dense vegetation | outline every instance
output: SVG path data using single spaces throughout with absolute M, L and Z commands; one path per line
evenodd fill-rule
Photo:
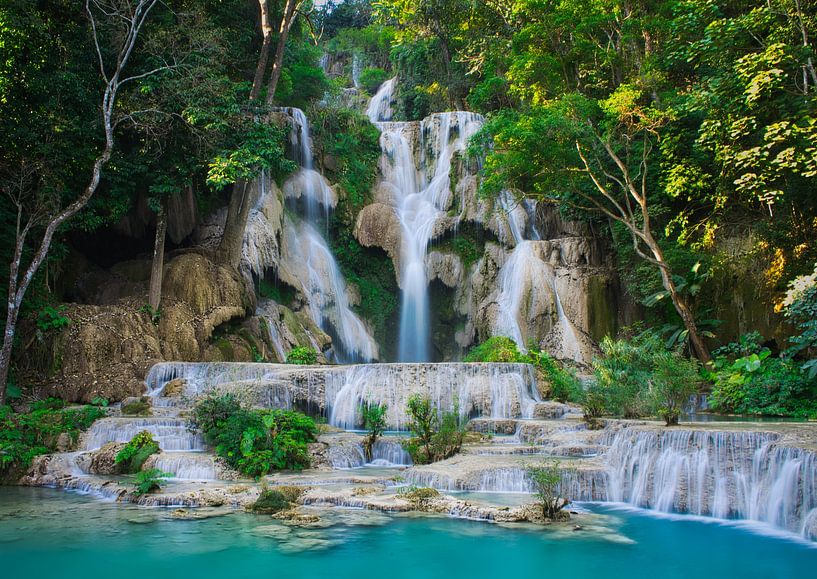
M 464 423 L 457 408 L 450 412 L 440 411 L 434 406 L 429 398 L 414 394 L 407 400 L 407 411 L 409 420 L 408 427 L 411 432 L 412 436 L 403 442 L 404 447 L 411 457 L 414 464 L 426 464 L 446 459 L 458 453 L 462 446 L 465 436 Z
M 199 402 L 193 412 L 190 423 L 192 428 L 203 435 L 205 442 L 214 447 L 217 454 L 225 459 L 230 466 L 248 476 L 261 477 L 273 470 L 286 469 L 301 469 L 309 466 L 310 462 L 307 445 L 316 439 L 317 427 L 312 419 L 296 411 L 284 410 L 257 410 L 244 407 L 235 396 L 228 395 L 212 395 Z
M 66 408 L 65 402 L 52 398 L 32 403 L 28 411 L 17 413 L 9 406 L 0 406 L 0 475 L 9 469 L 27 467 L 35 456 L 56 451 L 61 443 L 68 447 L 76 442 L 80 432 L 88 429 L 94 421 L 106 414 L 105 410 L 99 407 L 90 405 L 78 408 Z M 67 437 L 67 441 L 60 441 L 61 437 Z

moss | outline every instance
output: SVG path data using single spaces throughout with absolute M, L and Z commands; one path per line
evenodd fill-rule
M 122 405 L 121 410 L 122 414 L 126 416 L 149 416 L 151 412 L 151 406 L 145 398 L 144 396 L 138 400 Z
M 459 257 L 464 267 L 468 269 L 481 258 L 484 253 L 485 247 L 485 236 L 476 230 L 469 227 L 463 227 L 452 237 L 447 238 L 435 244 L 435 248 L 439 251 L 453 253 Z
M 234 348 L 230 341 L 225 337 L 221 337 L 217 339 L 215 344 L 225 361 L 229 361 L 233 360 L 235 355 Z
M 258 293 L 262 298 L 271 299 L 279 304 L 288 306 L 295 299 L 295 290 L 289 286 L 276 280 L 272 281 L 265 279 L 261 279 L 258 285 Z
M 607 336 L 614 336 L 617 331 L 617 313 L 615 307 L 615 294 L 608 279 L 600 275 L 589 278 L 588 286 L 589 323 L 590 321 L 589 334 L 597 342 Z
M 264 489 L 261 493 L 256 502 L 249 506 L 249 510 L 255 513 L 262 514 L 273 514 L 290 508 L 290 502 L 284 494 L 280 490 L 274 489 Z

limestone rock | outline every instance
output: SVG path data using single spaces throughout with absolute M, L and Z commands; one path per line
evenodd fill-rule
M 365 247 L 378 247 L 384 249 L 395 264 L 395 269 L 399 272 L 399 265 L 402 235 L 402 226 L 394 208 L 382 203 L 374 203 L 363 208 L 358 215 L 354 230 L 354 237 Z

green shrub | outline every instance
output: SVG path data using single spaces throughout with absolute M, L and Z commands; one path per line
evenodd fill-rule
M 144 463 L 151 455 L 160 452 L 159 444 L 154 440 L 152 434 L 148 431 L 141 431 L 133 437 L 117 455 L 115 458 L 115 464 L 119 465 L 123 473 L 136 473 L 140 471 Z
M 164 483 L 166 478 L 174 476 L 172 473 L 163 472 L 159 469 L 156 468 L 138 472 L 135 477 L 135 486 L 134 495 L 141 496 L 159 490 Z
M 415 464 L 427 464 L 449 458 L 460 451 L 465 437 L 465 431 L 457 409 L 453 412 L 444 412 L 441 417 L 428 398 L 415 394 L 407 400 L 407 408 L 409 420 L 409 428 L 413 435 L 410 439 L 402 442 L 403 446 L 410 455 Z
M 364 452 L 367 462 L 371 462 L 373 448 L 378 438 L 382 435 L 386 428 L 386 421 L 387 405 L 376 404 L 367 402 L 361 405 L 360 411 L 363 419 L 363 426 L 368 431 L 364 443 Z
M 512 339 L 502 336 L 495 336 L 472 348 L 464 358 L 464 362 L 509 363 L 522 363 L 529 361 L 519 350 L 516 344 Z
M 714 351 L 713 371 L 709 375 L 713 385 L 709 400 L 710 406 L 714 411 L 742 414 L 811 417 L 817 416 L 817 381 L 810 379 L 808 369 L 803 369 L 802 364 L 791 359 L 782 357 L 773 357 L 770 350 L 761 346 L 762 338 L 758 333 L 752 333 L 742 337 L 739 342 L 730 344 Z
M 225 459 L 230 466 L 249 476 L 259 477 L 278 469 L 300 469 L 309 466 L 308 443 L 313 442 L 317 434 L 317 427 L 312 419 L 298 412 L 287 410 L 256 410 L 243 407 L 232 394 L 207 397 L 194 408 L 190 427 L 201 432 L 206 442 L 215 447 L 216 453 Z
M 0 406 L 0 472 L 12 468 L 23 468 L 28 466 L 33 458 L 39 455 L 55 451 L 57 442 L 61 434 L 67 434 L 74 443 L 77 439 L 80 432 L 88 429 L 93 422 L 106 414 L 104 409 L 93 406 L 88 406 L 72 409 L 64 409 L 65 403 L 60 399 L 50 398 L 45 400 L 32 403 L 28 413 L 15 413 L 10 406 Z
M 287 354 L 286 363 L 288 364 L 303 365 L 313 365 L 317 363 L 317 357 L 318 353 L 313 349 L 308 347 L 296 347 Z
M 383 83 L 390 78 L 390 74 L 381 68 L 371 67 L 367 67 L 362 70 L 360 74 L 360 84 L 369 95 L 374 95 Z
M 257 500 L 248 508 L 253 512 L 261 514 L 273 514 L 289 508 L 291 503 L 283 493 L 276 489 L 264 489 Z
M 36 320 L 36 325 L 39 331 L 46 332 L 69 326 L 71 322 L 70 318 L 64 315 L 65 306 L 56 307 L 49 305 L 43 308 L 37 315 Z
M 678 349 L 668 351 L 659 336 L 653 332 L 647 331 L 628 338 L 613 339 L 606 337 L 601 343 L 602 356 L 594 358 L 595 384 L 584 396 L 585 411 L 590 422 L 594 422 L 602 413 L 625 418 L 636 418 L 651 415 L 664 419 L 667 425 L 677 424 L 681 412 L 685 403 L 699 390 L 701 379 L 697 362 L 689 359 Z
M 526 466 L 526 473 L 534 489 L 535 495 L 542 510 L 543 517 L 552 520 L 559 518 L 560 512 L 571 503 L 568 498 L 560 496 L 562 475 L 559 461 L 548 464 Z
M 802 364 L 801 369 L 806 372 L 809 380 L 817 380 L 817 264 L 813 274 L 796 278 L 789 284 L 789 289 L 783 304 L 786 317 L 796 324 L 800 333 L 790 339 L 792 346 L 787 353 L 788 357 L 800 356 L 808 359 Z
M 149 416 L 151 413 L 151 407 L 146 397 L 142 397 L 142 398 L 121 406 L 121 411 L 124 416 Z

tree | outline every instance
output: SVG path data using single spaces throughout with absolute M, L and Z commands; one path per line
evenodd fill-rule
M 531 483 L 545 519 L 555 520 L 564 508 L 571 503 L 568 499 L 560 496 L 561 488 L 562 474 L 559 461 L 548 464 L 526 466 L 526 473 Z
M 116 112 L 117 98 L 123 85 L 167 69 L 167 64 L 129 76 L 124 76 L 147 18 L 159 0 L 86 0 L 85 10 L 89 19 L 101 77 L 104 83 L 101 106 L 104 147 L 93 162 L 90 180 L 85 188 L 73 201 L 63 208 L 55 208 L 52 200 L 45 199 L 32 187 L 30 178 L 22 178 L 26 171 L 21 172 L 20 186 L 7 191 L 17 211 L 14 250 L 10 265 L 7 309 L 2 349 L 0 353 L 0 405 L 5 404 L 5 387 L 8 377 L 17 323 L 24 297 L 40 267 L 46 259 L 55 234 L 61 226 L 86 206 L 98 188 L 103 168 L 109 161 L 114 149 L 114 131 L 119 119 Z M 24 261 L 29 236 L 40 227 L 45 227 L 36 249 L 27 266 Z M 115 58 L 106 57 L 111 47 L 114 51 Z
M 252 203 L 250 183 L 247 178 L 235 180 L 229 202 L 226 223 L 219 248 L 219 252 L 223 261 L 235 267 L 240 263 L 244 234 Z M 275 94 L 282 71 L 287 39 L 304 0 L 286 0 L 281 10 L 277 31 L 278 35 L 272 67 L 267 86 L 266 106 L 271 108 L 275 101 Z M 263 41 L 257 64 L 249 100 L 251 105 L 255 104 L 260 94 L 272 44 L 272 28 L 267 0 L 259 0 Z M 254 109 L 251 114 L 258 114 Z M 259 167 L 255 167 L 256 173 Z
M 387 405 L 366 402 L 360 408 L 363 419 L 363 426 L 368 432 L 364 441 L 364 452 L 367 462 L 371 462 L 373 457 L 373 448 L 378 439 L 382 436 L 387 426 L 386 419 Z

